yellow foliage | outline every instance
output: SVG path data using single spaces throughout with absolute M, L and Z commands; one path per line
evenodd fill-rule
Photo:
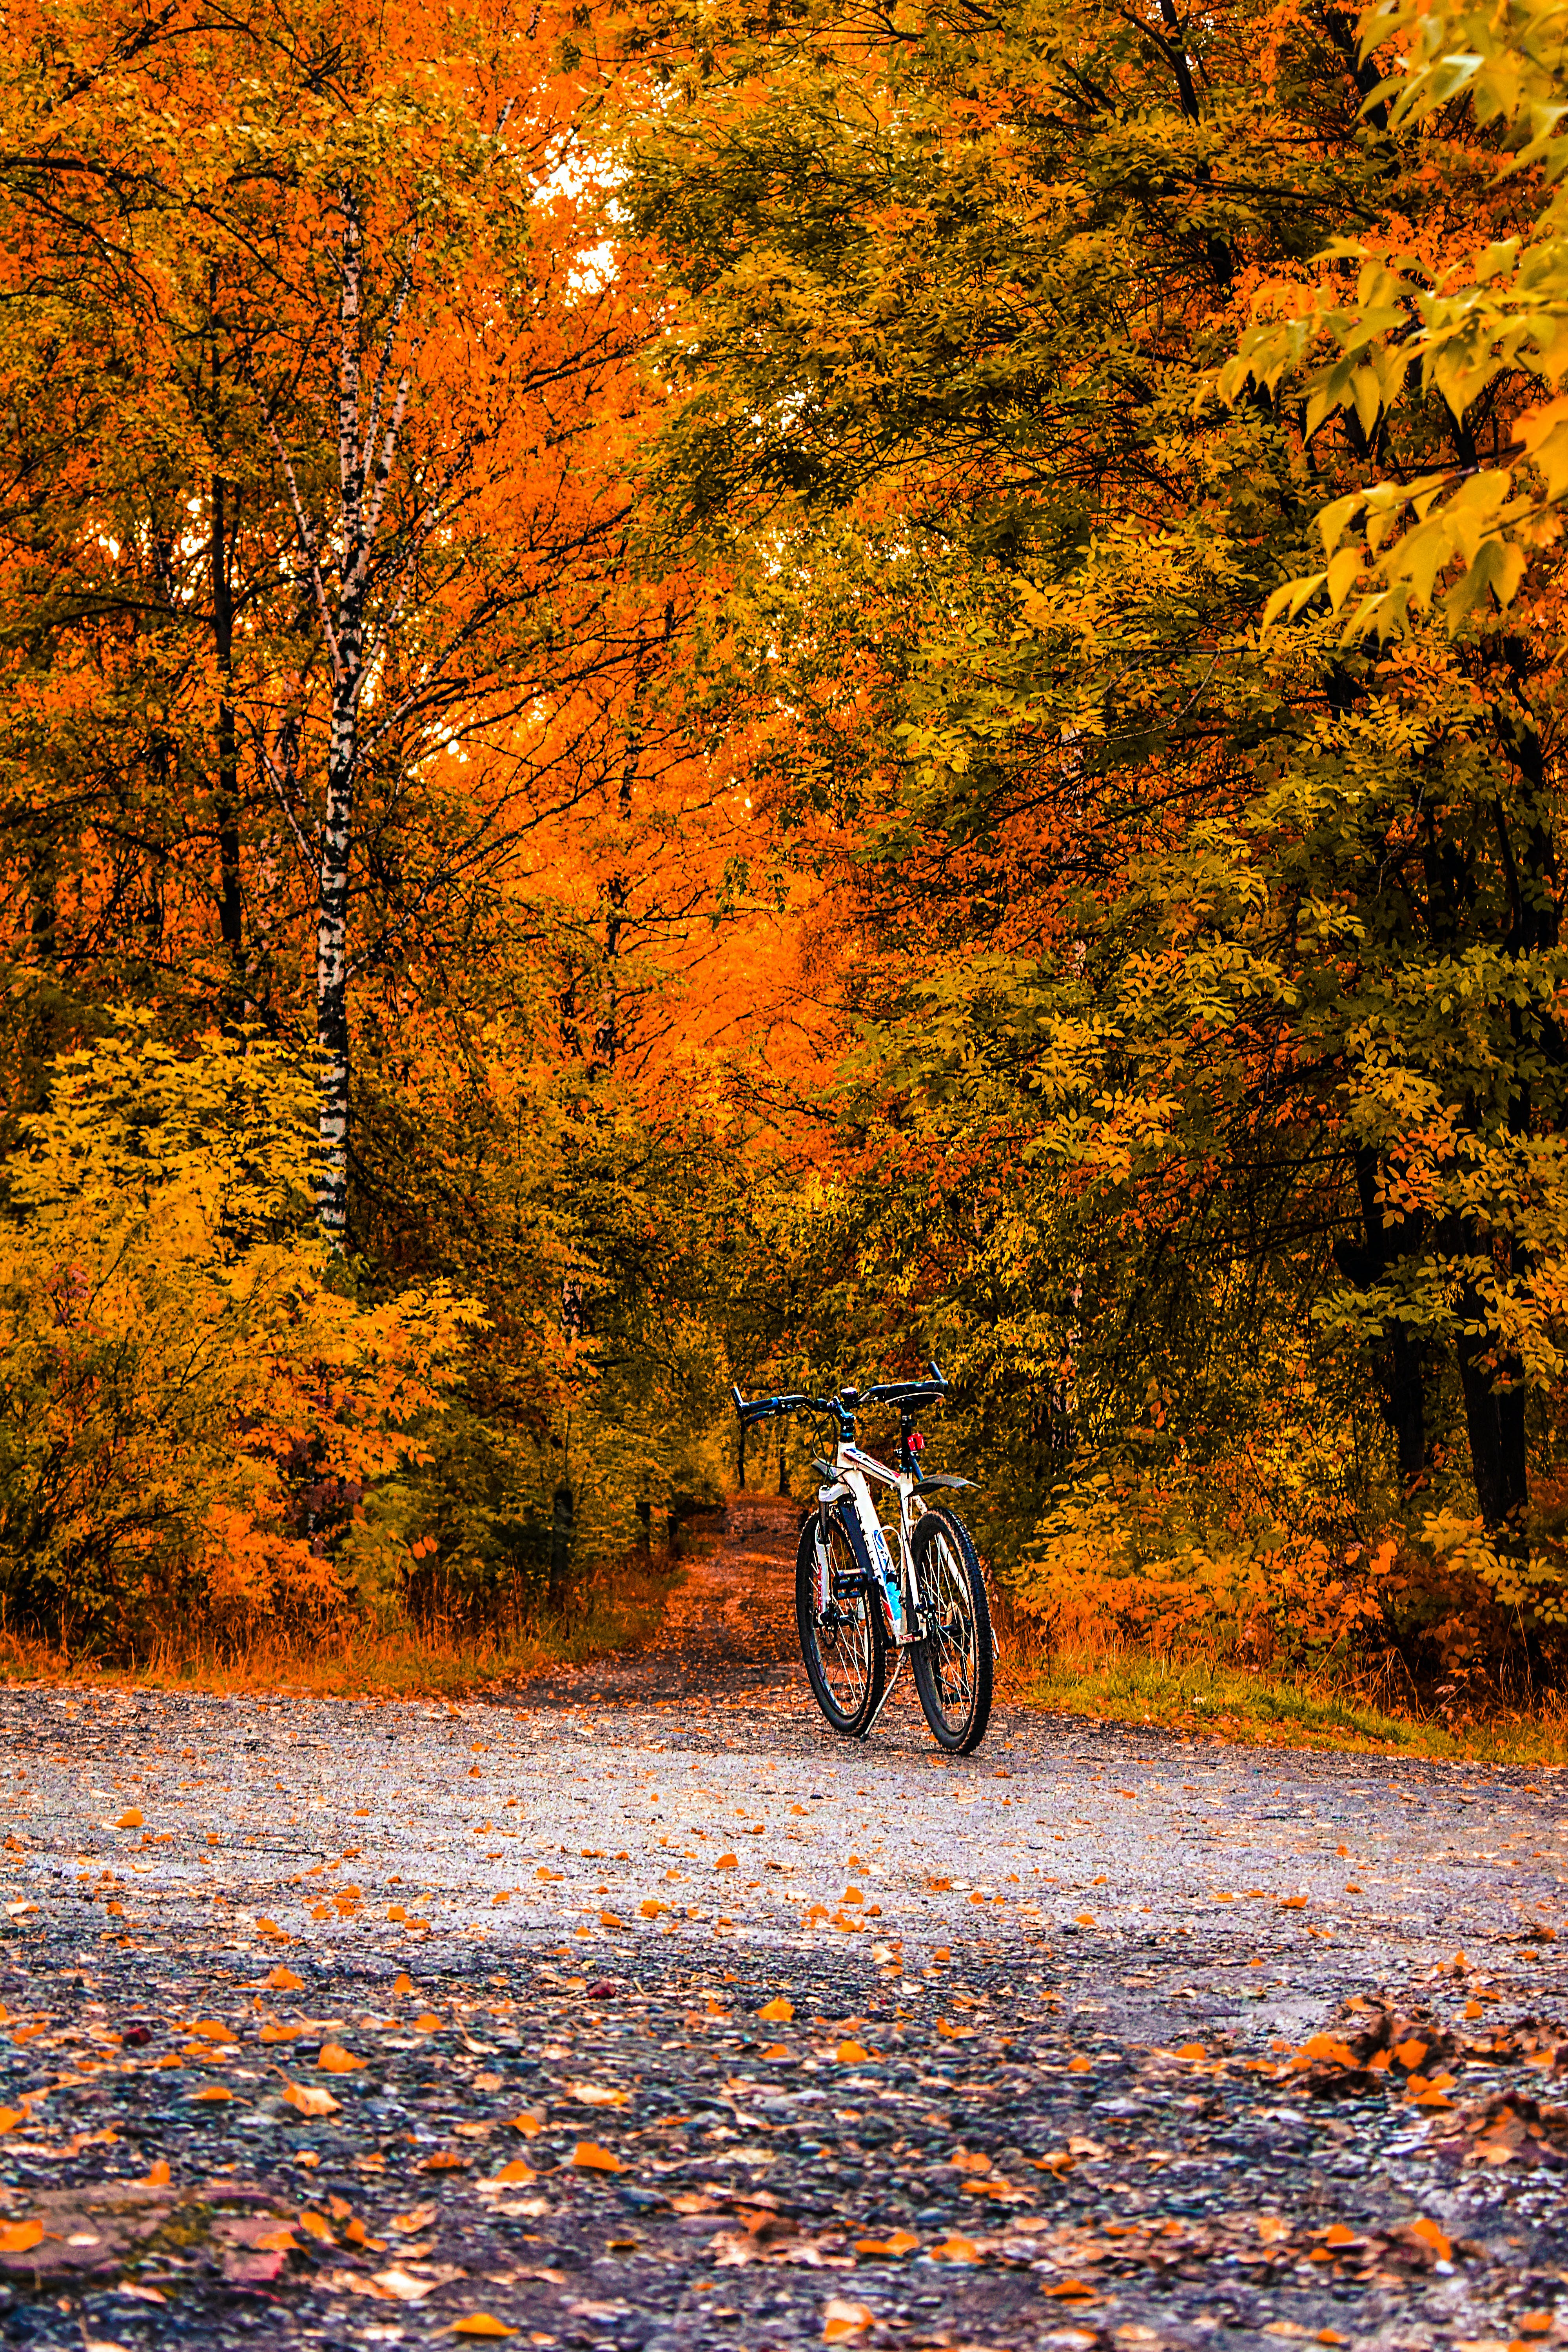
M 470 1311 L 442 1287 L 362 1306 L 310 1223 L 304 1082 L 278 1047 L 211 1036 L 180 1054 L 157 1040 L 151 1015 L 124 1013 L 108 1039 L 58 1064 L 48 1109 L 23 1123 L 23 1143 L 8 1171 L 14 1217 L 0 1240 L 0 1589 L 10 1622 L 132 1649 L 175 1616 L 207 1615 L 227 1623 L 326 1609 L 339 1594 L 334 1569 L 297 1495 L 304 1482 L 348 1513 L 415 1448 L 416 1425 L 437 1406 Z

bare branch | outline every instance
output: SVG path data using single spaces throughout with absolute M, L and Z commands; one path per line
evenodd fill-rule
M 321 568 L 315 536 L 300 496 L 294 471 L 270 414 L 265 416 L 265 425 L 288 484 L 297 528 L 310 564 L 310 575 L 331 663 L 334 683 L 341 681 L 342 672 L 336 634 L 331 616 L 324 579 Z

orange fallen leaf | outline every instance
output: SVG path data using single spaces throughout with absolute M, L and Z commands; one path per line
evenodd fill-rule
M 117 1818 L 114 1826 L 120 1829 L 132 1829 L 143 1827 L 144 1816 L 139 1809 L 131 1806 Z
M 413 2021 L 413 2027 L 415 2031 L 424 2033 L 430 2033 L 437 2032 L 441 2029 L 442 2021 L 439 2016 L 433 2012 L 424 2012 Z
M 1080 2054 L 1069 2060 L 1067 2071 L 1072 2074 L 1080 2074 L 1091 2071 L 1091 2062 L 1086 2057 Z
M 595 2106 L 624 2108 L 629 2102 L 629 2094 L 623 2089 L 584 2083 L 574 2083 L 569 2086 L 572 2096 L 579 2103 Z
M 491 2179 L 498 2183 L 513 2183 L 532 2181 L 539 2177 L 535 2169 L 521 2158 L 512 2158 Z
M 1097 1923 L 1094 1915 L 1085 1912 L 1075 1916 L 1076 1924 L 1082 1927 L 1094 1927 Z
M 1452 2258 L 1452 2243 L 1438 2224 L 1423 2216 L 1412 2225 L 1412 2234 L 1433 2249 L 1439 2260 L 1447 2261 Z
M 303 1990 L 303 1979 L 285 1966 L 279 1965 L 272 1969 L 263 1981 L 267 1989 L 279 1991 Z
M 788 2046 L 779 2042 L 765 2048 L 758 2053 L 762 2061 L 788 2061 L 794 2054 Z
M 298 2226 L 317 2242 L 331 2242 L 332 2234 L 330 2223 L 324 2216 L 313 2210 L 304 2210 L 300 2217 Z
M 918 2248 L 920 2241 L 916 2235 L 902 2230 L 896 2230 L 885 2239 L 866 2239 L 856 2242 L 856 2252 L 864 2255 L 879 2257 L 900 2258 Z
M 403 1997 L 412 1992 L 415 1989 L 412 1979 L 405 1972 L 400 1972 L 395 1980 L 393 1990 L 394 1997 Z
M 195 2103 L 223 2103 L 230 2101 L 234 2095 L 227 2087 L 220 2084 L 207 2084 L 191 2095 Z
M 290 2226 L 286 2224 L 259 2237 L 254 2242 L 256 2250 L 259 2252 L 293 2252 L 300 2251 Z
M 1356 2243 L 1355 2232 L 1342 2223 L 1335 2223 L 1327 2231 L 1323 2242 L 1330 2248 L 1341 2248 Z
M 1194 2063 L 1204 2061 L 1207 2055 L 1205 2045 L 1195 2042 L 1189 2042 L 1179 2046 L 1175 2053 L 1179 2058 Z
M 613 2152 L 592 2141 L 579 2141 L 569 2162 L 573 2167 L 609 2172 L 619 2172 L 626 2168 Z
M 1279 1907 L 1290 1910 L 1305 1909 L 1309 1898 L 1304 1895 L 1280 1897 Z
M 320 2070 L 337 2074 L 344 2074 L 365 2069 L 368 2062 L 354 2055 L 340 2045 L 333 2042 L 322 2043 L 316 2064 Z
M 462 2336 L 485 2338 L 503 2338 L 516 2336 L 519 2331 L 489 2314 L 481 2312 L 467 2315 L 452 2324 L 448 2332 Z
M 467 2159 L 454 2151 L 448 2150 L 438 2150 L 418 2162 L 416 2168 L 425 2172 L 449 2171 L 467 2169 Z
M 619 1929 L 624 1928 L 626 1922 L 609 1910 L 602 1910 L 600 1914 L 600 1924 L 607 1928 Z
M 842 2063 L 858 2063 L 867 2062 L 869 2054 L 866 2048 L 857 2041 L 847 2040 L 837 2044 L 835 2054 L 837 2061 Z
M 303 2116 L 320 2117 L 340 2111 L 340 2103 L 324 2088 L 301 2086 L 289 2082 L 281 2095 L 283 2103 L 293 2107 Z
M 717 1870 L 727 1870 L 738 1867 L 738 1856 L 732 1853 L 727 1853 L 718 1857 L 713 1866 Z
M 16 2223 L 0 2226 L 0 2253 L 16 2254 L 28 2252 L 42 2242 L 46 2233 L 41 2221 L 35 2219 Z
M 158 2159 L 153 2163 L 145 2178 L 145 2186 L 162 2186 L 169 2184 L 172 2178 L 170 2166 L 165 2159 Z
M 221 2043 L 235 2042 L 237 2038 L 232 2030 L 218 2020 L 199 2020 L 192 2022 L 184 2030 L 193 2037 Z
M 974 2242 L 955 2232 L 950 2232 L 946 2239 L 931 2250 L 934 2259 L 952 2262 L 972 2263 L 979 2260 L 979 2251 Z
M 527 2112 L 523 2112 L 510 2119 L 509 2127 L 529 2137 L 536 2137 L 544 2128 L 544 2120 L 541 2116 Z
M 0 2134 L 7 2133 L 26 2120 L 27 2112 L 26 2107 L 0 2107 Z
M 1412 2038 L 1394 2046 L 1392 2054 L 1401 2066 L 1411 2072 L 1420 2067 L 1426 2056 L 1429 2045 L 1426 2042 Z
M 794 2004 L 786 1998 L 781 1995 L 771 2000 L 755 2013 L 762 2021 L 786 2023 L 792 2021 L 795 2012 Z
M 875 2314 L 865 2305 L 834 2296 L 826 2305 L 824 2314 L 823 2339 L 828 2342 L 838 2341 L 865 2330 L 875 2324 Z
M 654 1898 L 644 1898 L 638 1907 L 641 1917 L 651 1920 L 656 1919 L 661 1913 L 669 1911 L 669 1905 Z

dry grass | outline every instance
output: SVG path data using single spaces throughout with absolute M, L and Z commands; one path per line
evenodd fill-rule
M 679 1565 L 634 1558 L 614 1563 L 579 1589 L 567 1616 L 535 1625 L 477 1627 L 456 1619 L 379 1629 L 352 1621 L 301 1632 L 262 1626 L 243 1640 L 197 1635 L 181 1643 L 168 1636 L 148 1656 L 103 1660 L 0 1631 L 0 1681 L 185 1689 L 226 1694 L 286 1692 L 312 1696 L 461 1699 L 501 1685 L 548 1679 L 552 1671 L 607 1654 L 637 1649 L 657 1626 Z
M 1002 1645 L 1001 1685 L 1005 1696 L 1016 1703 L 1104 1722 L 1122 1722 L 1244 1744 L 1349 1749 L 1448 1760 L 1510 1762 L 1547 1768 L 1568 1766 L 1568 1701 L 1545 1697 L 1532 1709 L 1510 1710 L 1458 1721 L 1381 1705 L 1354 1685 L 1326 1675 L 1278 1675 L 1203 1657 L 1180 1663 L 1117 1646 L 1089 1652 L 1045 1651 L 1029 1622 L 1003 1600 L 996 1612 Z

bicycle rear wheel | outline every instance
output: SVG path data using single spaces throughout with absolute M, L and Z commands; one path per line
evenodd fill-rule
M 984 1582 L 973 1545 L 961 1520 L 951 1510 L 930 1510 L 915 1528 L 912 1544 L 914 1571 L 923 1634 L 910 1654 L 916 1687 L 929 1727 L 941 1747 L 951 1753 L 969 1754 L 978 1746 L 988 1726 L 993 1699 L 994 1648 Z
M 833 1729 L 846 1737 L 865 1738 L 884 1692 L 887 1670 L 887 1643 L 877 1597 L 868 1591 L 836 1511 L 829 1516 L 829 1597 L 826 1611 L 818 1611 L 815 1553 L 817 1516 L 814 1511 L 802 1526 L 797 1552 L 795 1585 L 796 1614 L 803 1658 L 817 1705 Z

